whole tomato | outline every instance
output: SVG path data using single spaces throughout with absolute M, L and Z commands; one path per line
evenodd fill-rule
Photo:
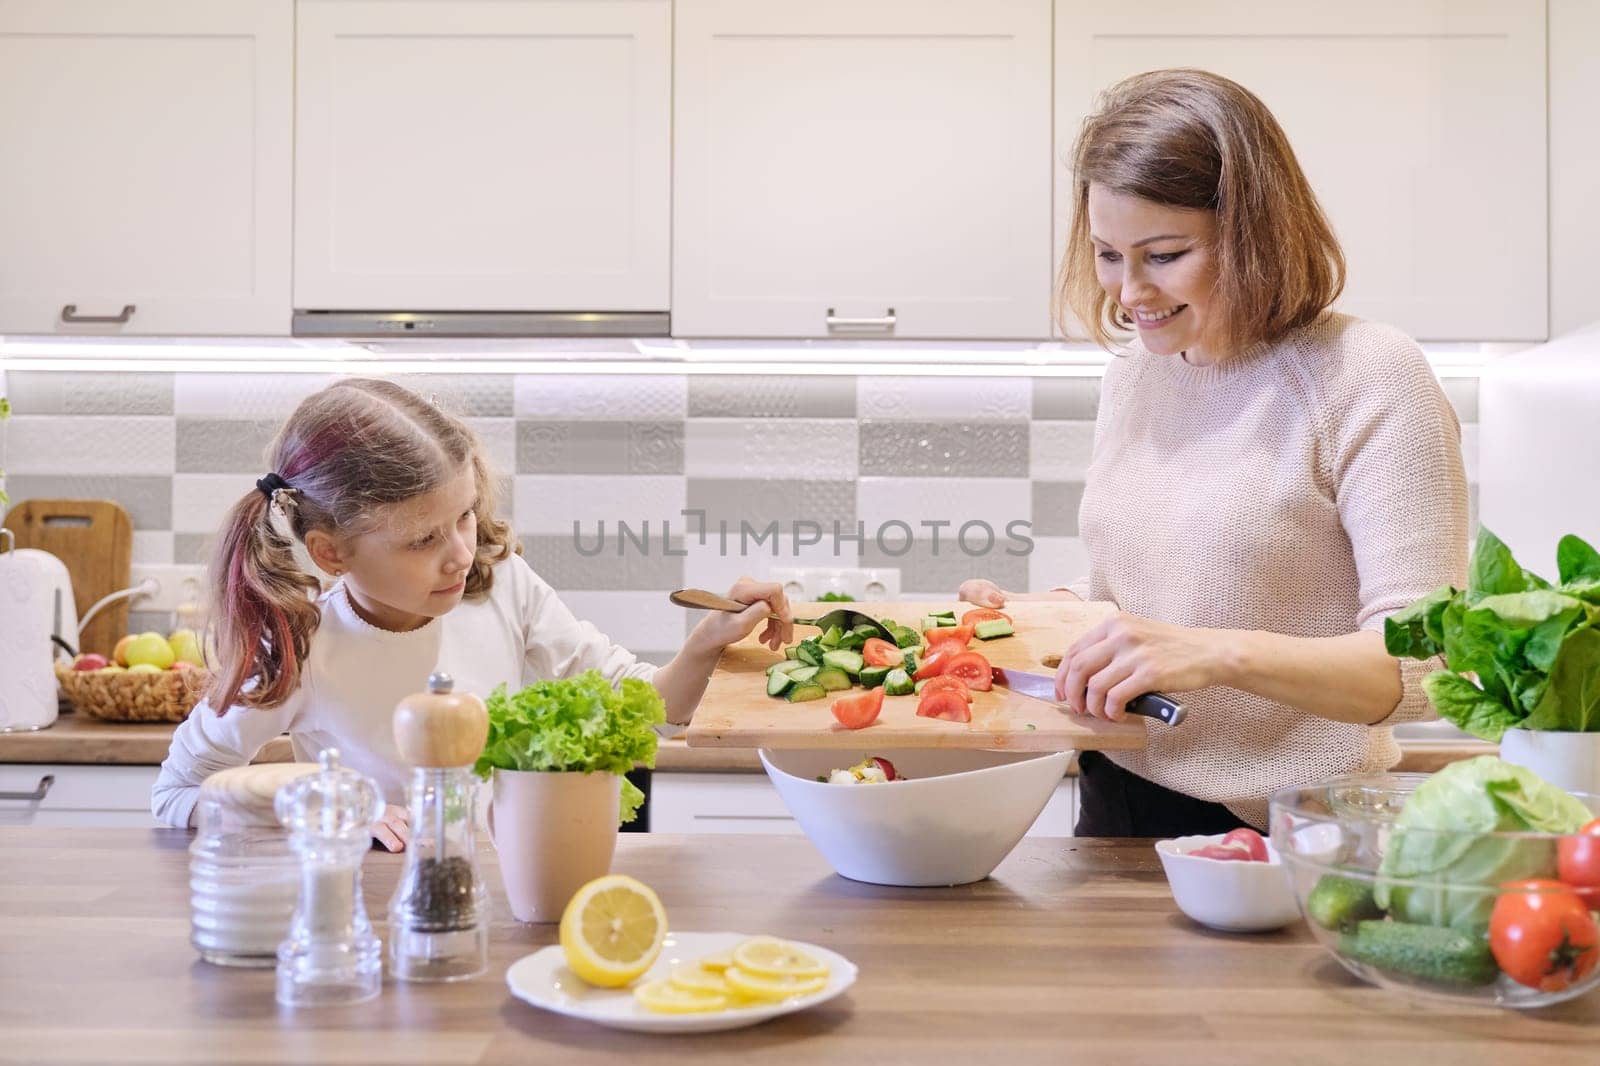
M 1595 819 L 1584 826 L 1577 835 L 1562 838 L 1558 843 L 1558 877 L 1565 883 L 1574 887 L 1590 908 L 1600 908 L 1600 819 Z
M 1565 883 L 1544 878 L 1506 883 L 1492 910 L 1489 929 L 1490 945 L 1496 963 L 1510 977 L 1523 985 L 1548 992 L 1561 991 L 1589 975 L 1600 961 L 1600 931 L 1584 902 Z

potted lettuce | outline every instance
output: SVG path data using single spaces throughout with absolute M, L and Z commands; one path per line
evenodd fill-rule
M 664 704 L 656 689 L 645 681 L 627 677 L 615 688 L 596 670 L 572 678 L 537 682 L 510 694 L 502 684 L 488 697 L 489 734 L 474 770 L 492 783 L 489 824 L 511 910 L 519 922 L 557 922 L 570 896 L 586 882 L 609 872 L 619 823 L 633 820 L 644 796 L 624 775 L 636 766 L 654 766 L 657 738 L 654 727 L 665 721 Z
M 1423 686 L 1438 715 L 1472 735 L 1502 745 L 1502 758 L 1531 768 L 1551 782 L 1576 791 L 1600 792 L 1600 552 L 1576 535 L 1563 536 L 1557 547 L 1558 578 L 1555 584 L 1519 566 L 1508 547 L 1485 527 L 1480 529 L 1465 590 L 1446 586 L 1386 619 L 1385 642 L 1390 655 L 1421 659 L 1442 655 L 1447 668 L 1427 676 Z

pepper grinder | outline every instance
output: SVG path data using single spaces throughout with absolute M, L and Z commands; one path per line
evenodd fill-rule
M 300 892 L 289 933 L 278 949 L 276 1001 L 289 1006 L 311 1006 L 355 1003 L 377 997 L 382 986 L 381 945 L 367 917 L 361 890 L 361 863 L 371 846 L 371 827 L 381 817 L 383 802 L 379 787 L 370 778 L 340 765 L 339 750 L 330 747 L 320 753 L 321 771 L 298 778 L 277 791 L 274 806 L 278 819 L 291 832 L 290 845 L 302 863 Z
M 428 691 L 407 697 L 398 704 L 392 726 L 400 756 L 414 767 L 409 799 L 411 834 L 401 879 L 389 906 L 389 964 L 394 978 L 415 981 L 455 981 L 477 976 L 487 970 L 488 895 L 475 858 L 474 806 L 478 785 L 471 771 L 488 736 L 488 716 L 483 702 L 470 693 L 455 693 L 451 676 L 437 671 L 428 677 Z

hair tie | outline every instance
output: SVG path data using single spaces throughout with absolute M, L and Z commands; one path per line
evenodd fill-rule
M 291 488 L 287 481 L 274 471 L 256 480 L 256 487 L 270 502 L 277 491 Z

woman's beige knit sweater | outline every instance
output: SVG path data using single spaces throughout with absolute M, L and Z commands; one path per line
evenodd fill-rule
M 1418 345 L 1392 328 L 1333 313 L 1279 341 L 1214 366 L 1198 367 L 1142 349 L 1112 361 L 1105 376 L 1080 523 L 1091 565 L 1089 599 L 1112 602 L 1127 612 L 1185 626 L 1258 630 L 1303 637 L 1327 637 L 1382 628 L 1384 617 L 1443 584 L 1463 585 L 1467 568 L 1468 500 L 1457 418 Z M 1431 715 L 1419 681 L 1441 663 L 1406 660 L 1400 665 L 1405 694 L 1380 726 L 1341 724 L 1241 691 L 1219 687 L 1183 694 L 1189 716 L 1180 728 L 1151 727 L 1146 751 L 1108 753 L 1127 770 L 1193 797 L 1222 803 L 1253 824 L 1265 826 L 1268 794 L 1280 786 L 1391 767 L 1400 756 L 1389 726 Z

